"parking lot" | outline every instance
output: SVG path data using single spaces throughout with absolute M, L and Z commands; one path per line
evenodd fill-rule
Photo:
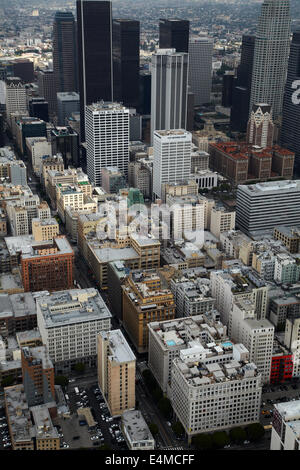
M 5 412 L 4 408 L 0 408 L 0 450 L 11 450 L 11 442 L 9 434 L 7 421 L 6 419 Z
M 262 402 L 261 412 L 260 419 L 261 424 L 265 426 L 271 424 L 274 406 L 275 404 L 288 401 L 294 401 L 300 399 L 300 383 L 297 381 L 293 381 L 293 382 L 280 385 L 268 385 L 263 387 Z
M 74 449 L 77 448 L 90 448 L 99 446 L 105 444 L 114 449 L 123 450 L 128 449 L 122 434 L 120 418 L 113 418 L 110 414 L 100 390 L 96 384 L 88 387 L 76 387 L 70 383 L 66 394 L 66 398 L 71 412 L 71 418 L 60 418 L 57 423 L 61 432 L 61 447 Z M 78 408 L 90 408 L 94 419 L 96 423 L 95 427 L 89 428 L 85 419 L 77 415 Z

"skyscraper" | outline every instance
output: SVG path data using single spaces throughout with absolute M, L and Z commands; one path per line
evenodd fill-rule
M 247 141 L 249 144 L 263 148 L 270 147 L 273 145 L 274 130 L 274 126 L 272 118 L 272 111 L 270 105 L 261 103 L 253 104 L 253 108 L 249 120 L 247 128 Z
M 135 409 L 135 387 L 136 359 L 121 330 L 101 331 L 97 338 L 98 344 L 98 382 L 112 416 L 120 416 L 126 410 Z
M 274 182 L 258 183 L 254 185 L 239 185 L 237 192 L 236 221 L 238 228 L 247 234 L 265 234 L 274 230 L 274 227 L 282 225 L 288 227 L 296 226 L 300 224 L 300 213 L 299 209 L 300 199 L 300 180 L 288 181 L 278 181 Z
M 241 61 L 237 71 L 237 77 L 233 84 L 232 97 L 231 122 L 231 131 L 245 132 L 246 131 L 249 115 L 249 111 L 251 88 L 253 65 L 255 42 L 255 36 L 245 35 L 242 38 Z
M 80 102 L 79 94 L 75 92 L 62 92 L 57 94 L 57 124 L 60 126 L 65 126 L 67 122 L 67 119 L 71 117 L 73 113 L 79 112 Z
M 153 192 L 156 197 L 161 198 L 163 197 L 163 185 L 167 183 L 177 183 L 185 181 L 189 179 L 191 172 L 191 159 L 192 137 L 191 133 L 181 129 L 176 130 L 160 131 L 154 131 L 154 141 L 153 145 L 154 149 L 153 176 Z
M 36 117 L 46 122 L 49 122 L 49 118 L 48 103 L 43 97 L 32 97 L 28 102 L 29 112 L 29 116 L 34 117 Z
M 38 84 L 39 96 L 44 98 L 48 103 L 49 117 L 52 121 L 56 113 L 57 103 L 56 91 L 54 77 L 54 73 L 52 69 L 43 69 L 38 72 Z
M 85 141 L 85 112 L 86 106 L 91 104 L 100 100 L 111 101 L 113 85 L 112 80 L 112 8 L 111 1 L 93 0 L 77 0 L 77 20 L 78 42 L 78 58 L 79 80 L 80 103 L 81 125 L 81 142 Z
M 230 70 L 231 71 L 226 71 L 224 75 L 223 74 L 222 93 L 222 106 L 227 107 L 231 107 L 232 105 L 232 99 L 233 87 L 235 83 L 235 72 Z
M 189 52 L 189 21 L 185 20 L 175 19 L 160 19 L 159 24 L 159 45 L 160 49 L 169 49 L 174 48 L 178 52 Z
M 283 98 L 288 63 L 288 59 L 290 46 L 290 25 L 291 21 L 290 12 L 290 0 L 264 0 L 262 6 L 256 35 L 251 90 L 250 111 L 254 103 L 267 103 L 272 106 L 274 122 L 278 119 L 282 112 Z
M 213 44 L 213 40 L 207 37 L 200 37 L 198 38 L 192 38 L 189 43 L 189 82 L 191 89 L 195 96 L 195 105 L 201 105 L 210 102 L 210 98 L 212 82 L 212 64 Z
M 140 25 L 138 21 L 123 19 L 117 19 L 113 21 L 113 97 L 115 101 L 122 102 L 125 106 L 134 107 L 136 108 L 139 104 L 139 55 L 140 33 Z
M 10 114 L 15 112 L 26 113 L 27 111 L 26 89 L 24 85 L 19 77 L 10 77 L 6 79 L 6 112 L 7 122 L 10 126 Z
M 283 106 L 281 137 L 281 145 L 295 152 L 295 160 L 296 168 L 298 168 L 300 164 L 300 135 L 299 131 L 300 127 L 300 104 L 298 100 L 293 98 L 296 91 L 299 86 L 295 87 L 294 83 L 298 80 L 300 80 L 300 31 L 296 31 L 293 35 L 290 52 L 287 79 L 285 90 Z
M 75 20 L 73 14 L 70 12 L 62 12 L 58 11 L 55 15 L 53 27 L 53 67 L 56 92 L 66 92 L 77 91 L 78 85 L 77 86 L 76 45 L 76 41 Z
M 87 160 L 87 171 L 90 181 L 97 185 L 101 185 L 101 170 L 105 167 L 115 167 L 128 176 L 129 150 L 129 110 L 119 103 L 105 102 L 98 102 L 86 107 L 86 124 Z
M 189 59 L 187 53 L 178 53 L 173 49 L 159 49 L 152 57 L 151 109 L 151 142 L 153 138 L 153 132 L 157 130 L 186 129 L 187 119 L 187 105 L 188 83 L 188 63 Z

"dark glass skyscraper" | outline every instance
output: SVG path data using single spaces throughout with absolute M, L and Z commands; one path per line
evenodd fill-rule
M 70 12 L 56 12 L 53 27 L 53 68 L 56 92 L 66 92 L 77 91 L 78 87 L 77 83 L 76 46 L 76 39 L 75 20 L 73 14 Z
M 91 0 L 77 0 L 77 20 L 78 42 L 78 58 L 79 80 L 80 104 L 81 126 L 81 141 L 85 141 L 85 106 L 101 100 L 108 101 L 112 100 L 112 8 L 111 1 Z
M 115 101 L 122 102 L 126 106 L 137 108 L 139 104 L 139 56 L 140 34 L 140 26 L 139 21 L 120 19 L 113 20 L 113 83 L 114 87 L 113 94 L 113 98 Z
M 237 73 L 237 77 L 233 85 L 232 96 L 231 123 L 231 131 L 246 132 L 249 115 L 249 111 L 251 91 L 252 74 L 255 44 L 255 36 L 244 35 L 242 39 L 241 61 Z
M 185 20 L 175 19 L 160 19 L 159 24 L 159 47 L 163 49 L 168 48 L 175 48 L 177 52 L 183 52 L 188 53 L 189 43 L 189 21 Z
M 298 174 L 300 170 L 300 102 L 299 104 L 300 97 L 300 93 L 296 93 L 299 86 L 295 82 L 300 79 L 300 31 L 296 31 L 293 35 L 290 52 L 287 78 L 284 97 L 283 106 L 281 137 L 281 145 L 296 153 L 295 161 L 297 173 Z

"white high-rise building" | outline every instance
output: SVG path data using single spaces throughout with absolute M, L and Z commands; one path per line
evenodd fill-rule
M 116 167 L 126 175 L 128 175 L 129 153 L 129 109 L 118 103 L 106 102 L 101 102 L 95 103 L 86 107 L 86 121 L 85 125 L 87 152 L 87 170 L 88 176 L 91 182 L 97 185 L 101 185 L 101 169 L 107 167 Z
M 251 114 L 254 103 L 267 103 L 272 107 L 274 122 L 282 114 L 283 97 L 287 71 L 290 45 L 290 25 L 291 21 L 290 12 L 290 0 L 264 0 L 259 19 L 255 42 L 255 46 L 252 79 L 250 105 L 249 109 Z
M 153 138 L 153 132 L 157 130 L 186 129 L 187 119 L 188 74 L 189 55 L 186 53 L 177 53 L 175 49 L 159 49 L 152 57 L 152 62 L 151 67 L 152 73 L 151 106 L 151 142 Z
M 154 152 L 153 175 L 153 193 L 157 198 L 161 198 L 163 194 L 163 190 L 162 185 L 169 183 L 176 183 L 188 180 L 191 172 L 191 160 L 192 136 L 190 132 L 180 129 L 175 130 L 160 130 L 154 132 L 153 150 Z
M 47 348 L 50 358 L 53 362 L 58 373 L 68 372 L 75 363 L 83 362 L 90 367 L 95 367 L 96 363 L 97 345 L 97 335 L 103 331 L 109 331 L 111 327 L 111 314 L 99 293 L 96 289 L 92 288 L 86 289 L 76 289 L 54 292 L 49 295 L 39 297 L 37 304 L 37 322 L 43 343 Z
M 262 390 L 261 377 L 254 363 L 249 362 L 249 354 L 246 348 L 241 344 L 235 345 L 229 344 L 230 349 L 233 350 L 233 359 L 226 358 L 226 343 L 221 346 L 214 347 L 214 361 L 204 362 L 207 350 L 191 341 L 190 348 L 180 351 L 178 356 L 173 361 L 171 371 L 171 378 L 170 397 L 174 412 L 182 424 L 190 440 L 193 435 L 226 429 L 239 426 L 244 426 L 257 422 L 259 418 Z
M 7 123 L 11 128 L 10 117 L 11 113 L 19 112 L 20 113 L 27 113 L 27 102 L 26 89 L 20 78 L 16 77 L 9 77 L 6 81 L 6 109 Z
M 212 65 L 213 43 L 213 39 L 206 37 L 200 37 L 196 38 L 191 38 L 189 42 L 189 83 L 191 87 L 191 90 L 195 97 L 195 106 L 210 102 L 210 98 L 212 83 Z
M 300 224 L 300 213 L 299 209 L 300 199 L 300 180 L 287 180 L 283 181 L 265 182 L 251 185 L 239 185 L 237 192 L 236 221 L 238 228 L 248 235 L 250 234 L 254 235 L 273 231 L 276 226 L 280 225 L 288 227 L 296 226 Z
M 255 363 L 264 383 L 270 383 L 271 364 L 273 352 L 274 330 L 274 326 L 269 320 L 265 319 L 257 320 L 255 312 L 255 305 L 251 300 L 245 299 L 246 300 L 241 299 L 238 301 L 233 303 L 233 307 L 230 315 L 229 328 L 229 332 L 231 340 L 243 344 L 248 349 L 250 357 L 250 361 Z

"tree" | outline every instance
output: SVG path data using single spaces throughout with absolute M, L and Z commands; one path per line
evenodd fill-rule
M 158 426 L 154 423 L 150 423 L 148 426 L 150 431 L 153 436 L 153 437 L 158 434 L 159 430 L 158 431 Z
M 14 384 L 15 383 L 15 379 L 14 376 L 10 375 L 4 378 L 3 379 L 1 383 L 1 385 L 4 389 L 4 387 L 8 387 Z
M 183 435 L 184 435 L 184 429 L 180 421 L 178 421 L 172 424 L 172 429 L 176 436 L 179 437 Z
M 172 409 L 171 403 L 169 399 L 166 397 L 164 397 L 160 399 L 158 403 L 158 407 L 161 412 L 165 418 L 169 418 L 171 417 Z
M 247 435 L 245 430 L 244 429 L 240 427 L 236 427 L 236 428 L 231 429 L 229 433 L 230 441 L 233 443 L 239 444 L 243 442 L 247 439 Z
M 79 373 L 83 373 L 85 369 L 85 364 L 83 363 L 79 363 L 75 364 L 73 368 L 74 370 L 75 371 Z
M 61 375 L 55 377 L 55 385 L 59 385 L 63 387 L 66 387 L 68 385 L 69 381 L 70 380 L 66 377 Z
M 227 445 L 229 444 L 229 438 L 226 432 L 224 431 L 216 431 L 212 436 L 213 447 L 219 449 L 223 448 Z
M 212 436 L 209 434 L 201 434 L 199 435 L 198 435 L 193 438 L 193 442 L 197 450 L 208 450 L 212 449 L 213 445 L 212 440 Z
M 254 423 L 247 426 L 246 431 L 248 438 L 251 442 L 256 442 L 260 440 L 264 435 L 265 431 L 263 426 L 259 423 Z

